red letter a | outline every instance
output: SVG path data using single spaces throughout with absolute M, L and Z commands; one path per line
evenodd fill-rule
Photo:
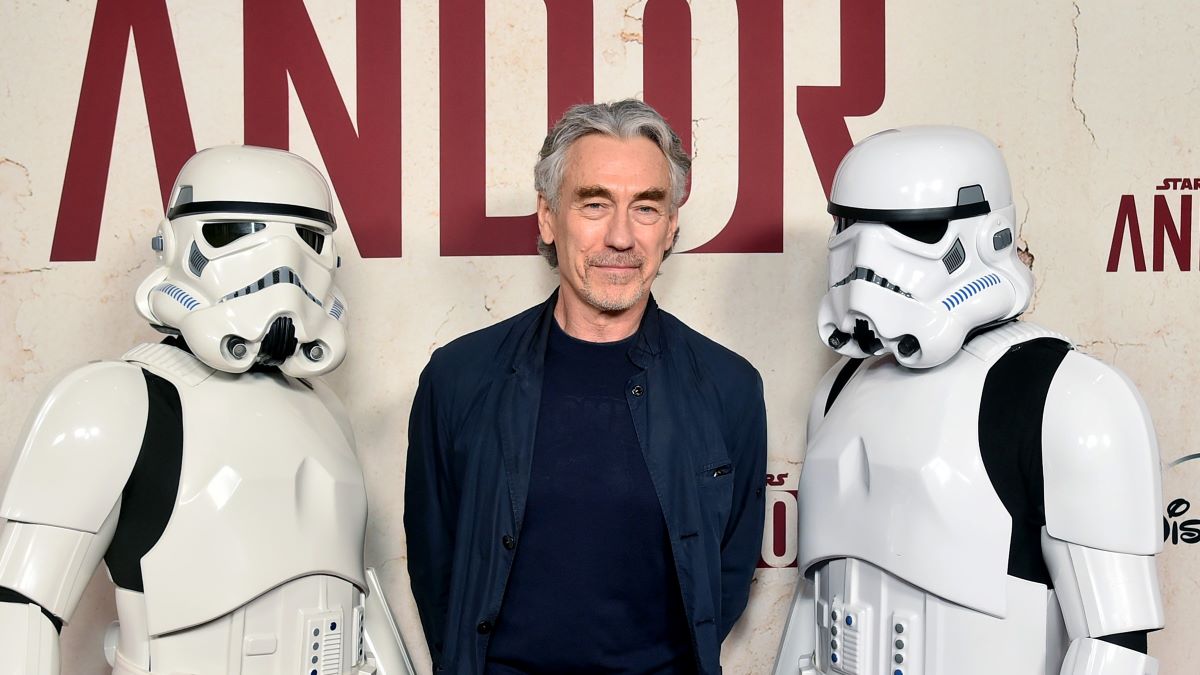
M 154 155 L 164 207 L 176 174 L 195 149 L 173 38 L 164 0 L 140 0 L 133 2 L 118 0 L 98 0 L 93 25 L 50 257 L 52 261 L 95 260 L 102 211 L 111 157 L 126 55 L 131 32 L 136 46 Z
M 1117 272 L 1125 229 L 1129 229 L 1131 246 L 1134 259 L 1135 270 L 1141 272 L 1146 271 L 1146 265 L 1134 195 L 1122 195 L 1115 224 L 1111 247 L 1106 272 Z

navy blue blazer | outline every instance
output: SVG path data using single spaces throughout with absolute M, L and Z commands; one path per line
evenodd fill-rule
M 435 351 L 421 375 L 410 416 L 404 514 L 411 584 L 436 671 L 482 674 L 489 635 L 500 609 L 515 550 L 519 548 L 541 392 L 544 355 L 558 292 L 545 302 L 512 318 L 460 338 Z M 629 355 L 640 370 L 631 380 L 626 396 L 643 454 L 662 506 L 687 619 L 694 639 L 700 673 L 719 674 L 720 644 L 744 610 L 762 542 L 767 438 L 762 378 L 746 360 L 691 329 L 656 305 L 651 297 Z

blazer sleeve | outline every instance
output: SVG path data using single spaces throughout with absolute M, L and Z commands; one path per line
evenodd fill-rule
M 745 389 L 743 399 L 745 403 L 740 415 L 733 420 L 728 447 L 734 467 L 734 491 L 730 517 L 721 546 L 722 592 L 720 638 L 724 639 L 737 621 L 747 605 L 751 582 L 761 554 L 765 509 L 764 489 L 767 455 L 767 433 L 765 405 L 761 375 L 754 371 L 752 384 Z
M 446 405 L 439 400 L 439 390 L 447 388 L 445 382 L 439 382 L 436 351 L 420 377 L 409 419 L 408 446 L 406 462 L 404 527 L 406 534 L 410 582 L 434 665 L 442 660 L 451 576 L 457 506 L 449 465 L 450 440 L 445 421 Z

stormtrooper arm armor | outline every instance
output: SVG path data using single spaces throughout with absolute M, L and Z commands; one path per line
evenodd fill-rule
M 1061 607 L 1071 643 L 1060 672 L 1064 675 L 1155 675 L 1158 661 L 1144 654 L 1144 633 L 1164 627 L 1164 621 L 1154 557 L 1161 550 L 1158 523 L 1161 500 L 1161 479 L 1157 446 L 1149 415 L 1134 386 L 1120 372 L 1082 354 L 1071 352 L 1065 357 L 1050 386 L 1043 418 L 1042 440 L 1046 522 L 1041 538 L 1042 551 Z
M 1091 548 L 1055 539 L 1042 530 L 1042 547 L 1064 617 L 1071 643 L 1060 673 L 1064 675 L 1103 675 L 1114 674 L 1153 675 L 1158 672 L 1157 660 L 1125 644 L 1123 638 L 1132 636 L 1131 642 L 1144 642 L 1144 631 L 1163 627 L 1163 614 L 1153 556 L 1118 553 Z
M 70 373 L 51 390 L 31 418 L 16 457 L 0 507 L 0 515 L 6 520 L 0 533 L 0 672 L 33 675 L 57 675 L 60 669 L 58 628 L 69 620 L 111 540 L 117 524 L 122 490 L 139 452 L 145 429 L 147 410 L 146 384 L 139 368 L 122 363 L 96 363 Z

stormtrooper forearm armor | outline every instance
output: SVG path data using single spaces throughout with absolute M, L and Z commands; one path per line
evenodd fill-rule
M 1125 554 L 1089 548 L 1055 539 L 1042 531 L 1042 548 L 1053 579 L 1071 643 L 1061 670 L 1061 675 L 1154 675 L 1158 672 L 1157 660 L 1138 650 L 1116 643 L 1122 641 L 1113 637 L 1132 634 L 1144 640 L 1145 631 L 1163 627 L 1163 614 L 1153 556 Z
M 8 521 L 0 532 L 0 588 L 8 591 L 0 601 L 0 671 L 33 675 L 54 675 L 59 672 L 58 631 L 75 609 L 112 536 L 116 521 L 116 508 L 96 534 L 59 527 Z

